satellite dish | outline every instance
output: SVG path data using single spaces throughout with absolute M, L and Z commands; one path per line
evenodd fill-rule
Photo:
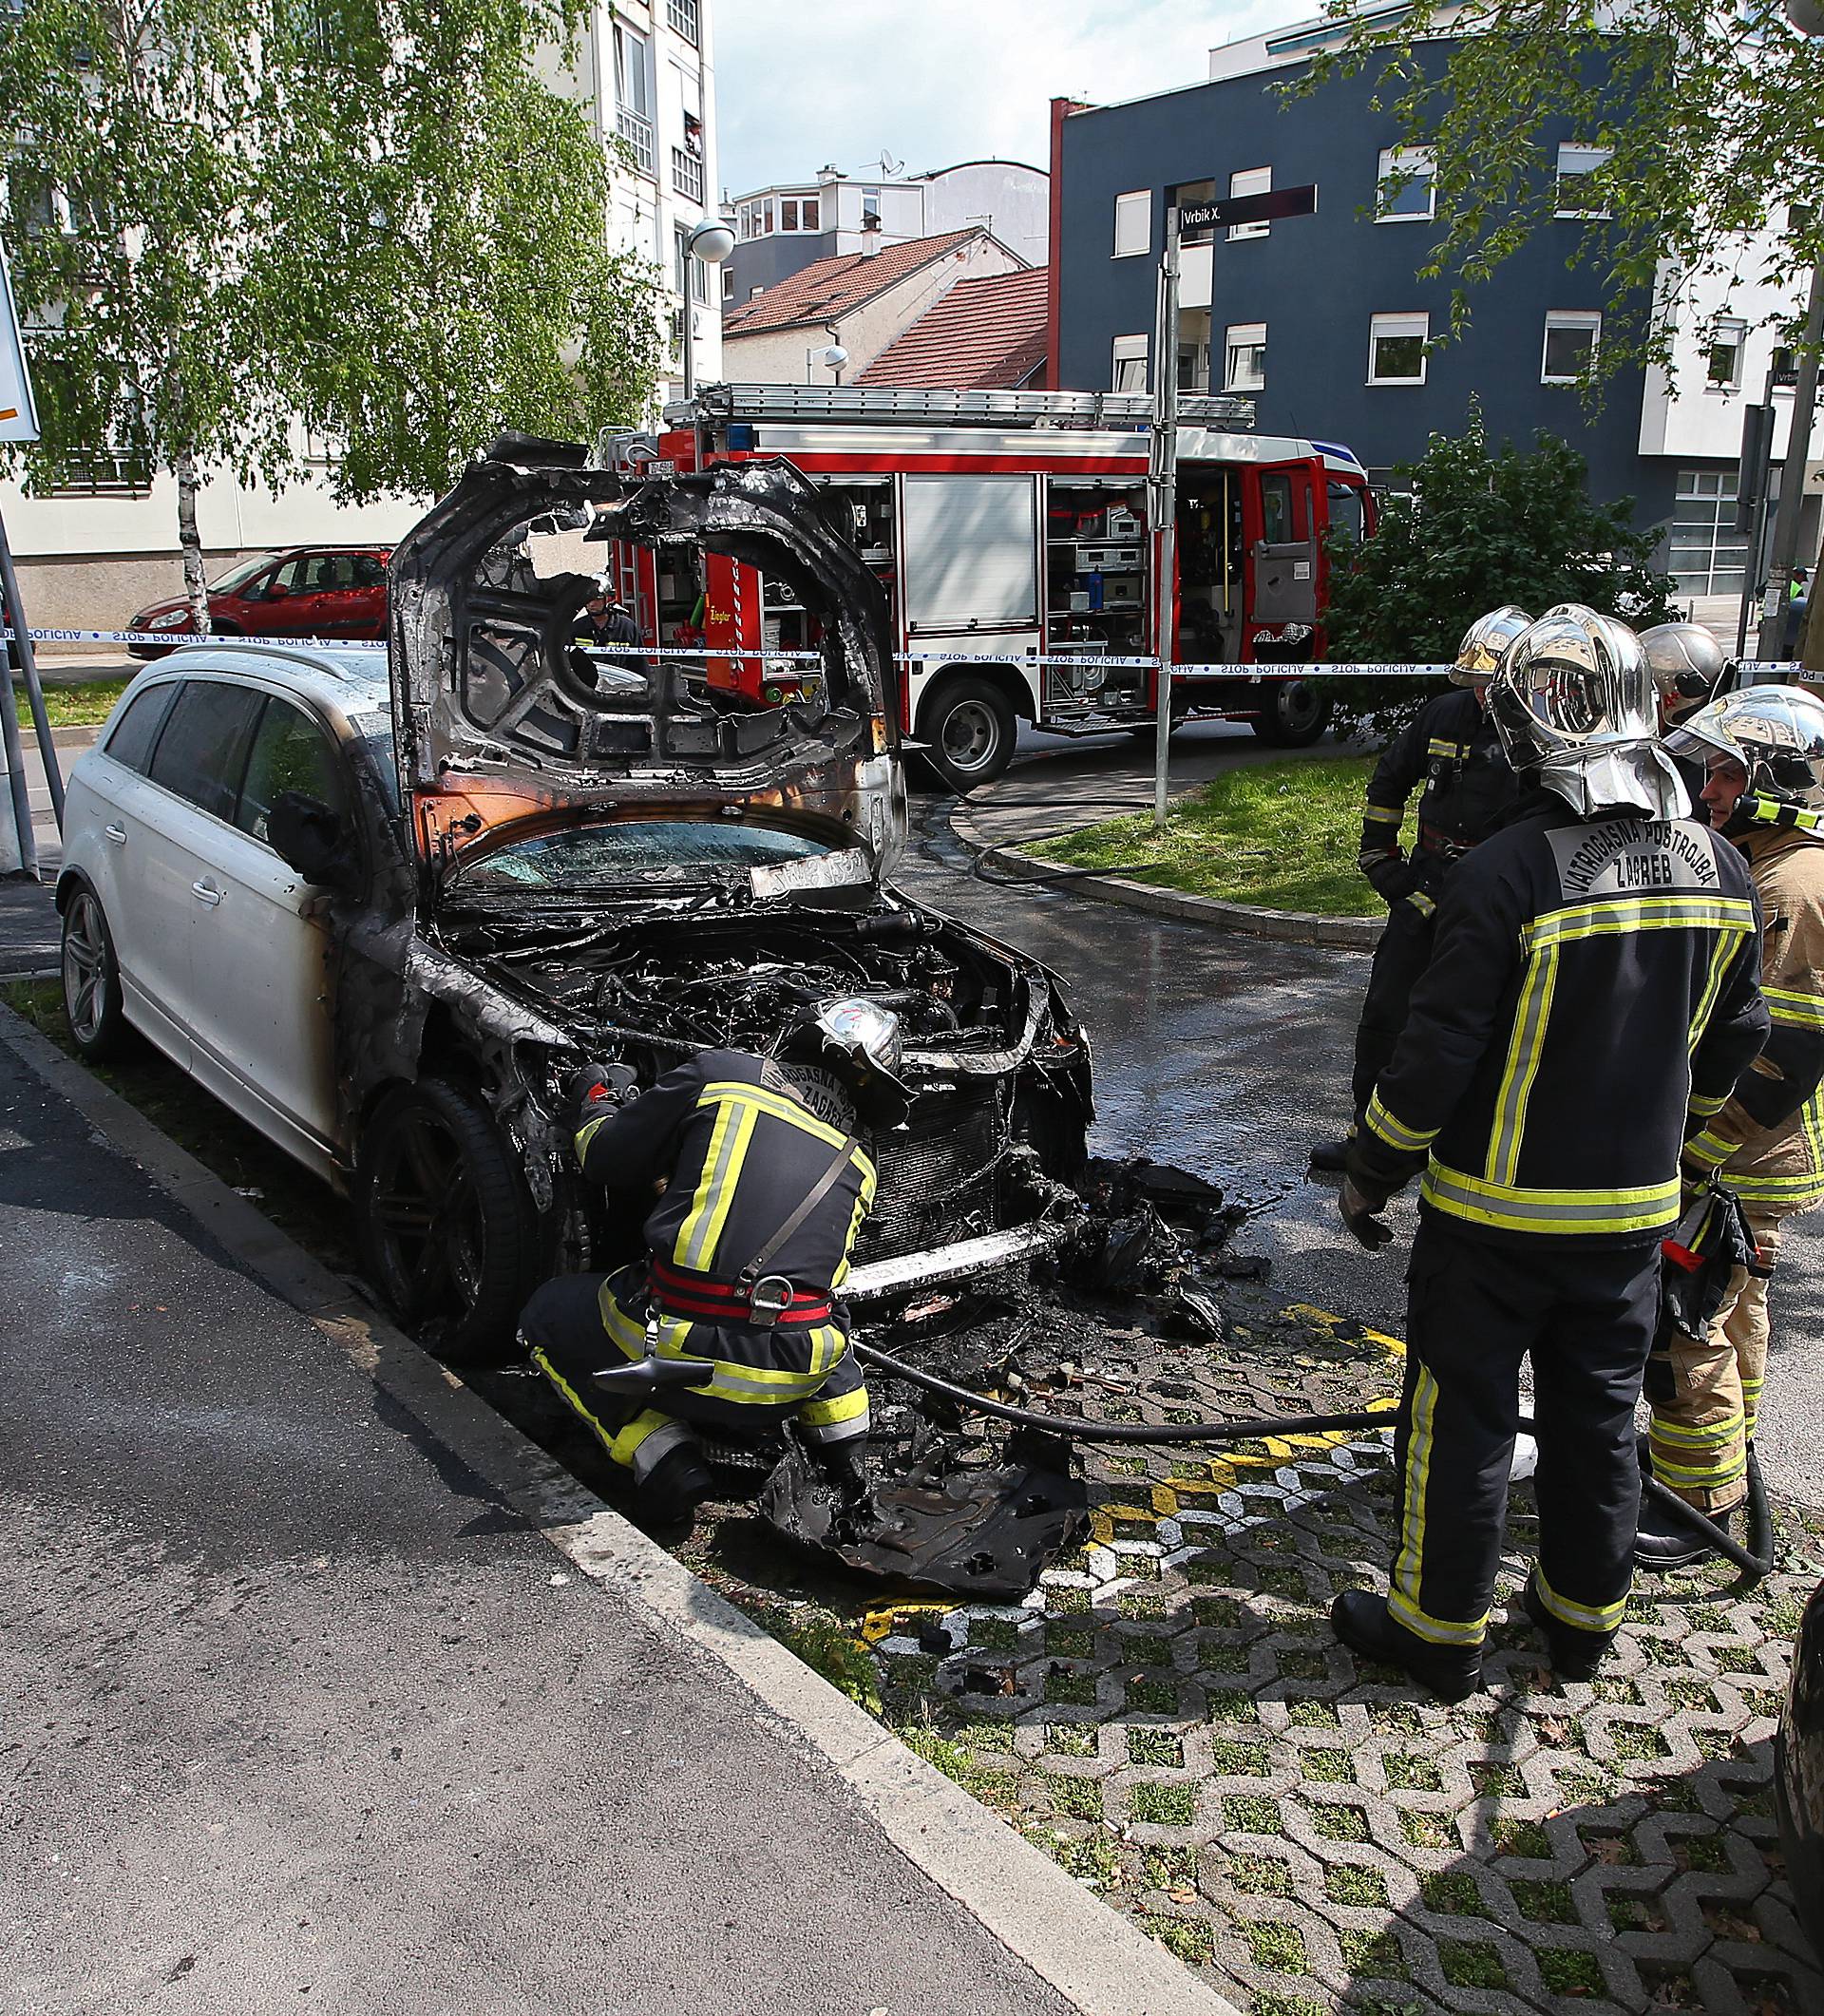
M 904 160 L 897 160 L 891 156 L 890 151 L 884 149 L 879 162 L 884 175 L 887 177 L 895 176 L 901 173 L 904 166 Z

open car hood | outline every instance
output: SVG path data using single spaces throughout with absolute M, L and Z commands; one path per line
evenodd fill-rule
M 891 644 L 882 589 L 825 516 L 810 483 L 782 459 L 721 466 L 704 475 L 639 480 L 586 466 L 583 447 L 507 435 L 493 444 L 396 548 L 391 564 L 390 659 L 402 795 L 428 890 L 434 890 L 460 853 L 498 843 L 505 827 L 556 817 L 685 805 L 812 815 L 826 831 L 836 821 L 884 872 L 895 846 L 896 727 L 886 706 Z M 646 673 L 606 670 L 598 691 L 572 651 L 576 618 L 618 539 L 651 548 L 676 542 L 728 555 L 789 583 L 824 631 L 822 688 L 809 697 L 753 711 L 713 711 L 673 658 L 645 657 Z

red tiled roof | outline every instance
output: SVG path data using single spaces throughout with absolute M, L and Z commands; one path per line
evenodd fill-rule
M 841 255 L 818 260 L 785 278 L 726 315 L 723 322 L 724 335 L 736 336 L 830 321 L 879 295 L 897 282 L 984 234 L 978 226 L 886 246 L 875 253 Z
M 1018 387 L 1047 355 L 1047 269 L 1036 268 L 962 279 L 873 359 L 853 383 L 910 388 L 1002 389 Z

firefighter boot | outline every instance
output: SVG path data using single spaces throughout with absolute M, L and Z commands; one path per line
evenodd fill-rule
M 1546 1638 L 1551 1668 L 1560 1680 L 1587 1681 L 1594 1674 L 1611 1645 L 1614 1634 L 1586 1631 L 1565 1624 L 1548 1611 L 1538 1592 L 1534 1578 L 1530 1575 L 1521 1599 L 1526 1613 Z
M 1410 1632 L 1390 1616 L 1385 1598 L 1353 1590 L 1339 1594 L 1331 1608 L 1331 1622 L 1338 1638 L 1358 1657 L 1400 1667 L 1416 1682 L 1448 1702 L 1457 1702 L 1479 1690 L 1481 1684 L 1482 1646 L 1434 1645 Z
M 1314 1146 L 1310 1151 L 1309 1170 L 1314 1173 L 1340 1173 L 1346 1167 L 1349 1143 L 1346 1137 Z
M 1643 1568 L 1654 1571 L 1668 1571 L 1693 1565 L 1711 1557 L 1716 1550 L 1702 1531 L 1652 1493 L 1643 1493 L 1634 1549 L 1635 1561 Z M 1738 1506 L 1703 1514 L 1733 1539 L 1741 1538 L 1737 1527 Z
M 637 1508 L 656 1525 L 667 1526 L 689 1523 L 712 1488 L 712 1478 L 694 1439 L 669 1450 L 637 1485 Z

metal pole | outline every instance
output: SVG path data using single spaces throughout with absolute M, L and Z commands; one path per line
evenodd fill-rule
M 682 353 L 683 397 L 687 402 L 694 397 L 694 315 L 691 295 L 691 266 L 694 256 L 687 251 L 684 257 L 682 310 Z
M 1176 466 L 1177 444 L 1180 212 L 1175 204 L 1167 210 L 1165 249 L 1160 271 L 1158 343 L 1154 365 L 1153 437 L 1151 445 L 1152 478 L 1149 488 L 1154 515 L 1156 565 L 1155 590 L 1157 671 L 1154 816 L 1155 831 L 1163 831 L 1167 821 L 1174 649 Z
M 13 651 L 23 672 L 53 813 L 60 834 L 64 826 L 65 792 L 36 663 L 16 573 L 6 532 L 4 515 L 0 513 L 0 596 L 14 634 Z
M 1796 555 L 1818 371 L 1820 336 L 1824 336 L 1824 259 L 1814 264 L 1801 354 L 1785 453 L 1781 465 L 1781 487 L 1757 651 L 1762 660 L 1781 657 L 1787 615 L 1788 590 Z
M 16 832 L 21 873 L 31 880 L 39 880 L 35 842 L 15 706 L 10 646 L 0 646 L 0 747 L 4 748 L 13 819 Z

